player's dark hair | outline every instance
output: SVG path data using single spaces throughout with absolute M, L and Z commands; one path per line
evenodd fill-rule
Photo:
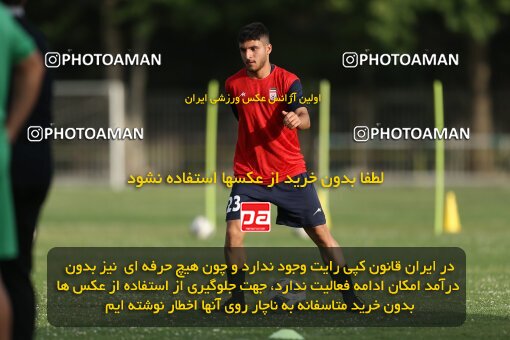
M 243 43 L 250 40 L 259 40 L 263 37 L 266 37 L 269 41 L 269 32 L 266 26 L 259 22 L 255 22 L 249 24 L 245 26 L 239 31 L 238 38 L 238 43 Z

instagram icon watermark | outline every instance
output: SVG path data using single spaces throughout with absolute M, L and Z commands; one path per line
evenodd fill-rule
M 125 140 L 143 140 L 143 128 L 101 128 L 79 127 L 52 127 L 30 126 L 27 130 L 27 140 L 31 142 L 40 142 L 44 140 Z
M 358 65 L 358 54 L 355 52 L 344 52 L 342 56 L 342 63 L 344 68 L 356 68 Z
M 81 54 L 69 53 L 47 52 L 45 55 L 45 66 L 48 68 L 57 68 L 68 65 L 75 66 L 110 66 L 114 65 L 131 66 L 138 66 L 142 65 L 155 66 L 161 66 L 161 54 L 102 54 L 98 53 L 90 54 L 92 53 Z
M 43 134 L 44 136 L 43 129 L 41 126 L 29 126 L 27 130 L 27 137 L 28 141 L 33 142 L 39 142 L 43 140 Z
M 470 140 L 470 128 L 445 128 L 441 129 L 435 128 L 399 127 L 392 128 L 386 127 L 378 127 L 356 126 L 353 130 L 353 140 L 356 142 L 366 142 L 370 140 L 379 140 L 377 141 L 389 140 L 393 141 L 398 140 Z
M 394 53 L 388 54 L 368 53 L 344 52 L 342 55 L 342 64 L 344 68 L 355 68 L 359 66 L 438 66 L 459 66 L 459 54 L 402 54 Z

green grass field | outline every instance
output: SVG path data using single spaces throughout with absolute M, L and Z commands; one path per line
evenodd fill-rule
M 307 339 L 337 339 L 343 337 L 393 339 L 398 337 L 429 338 L 508 338 L 510 334 L 510 292 L 508 256 L 510 217 L 510 188 L 463 188 L 455 190 L 463 229 L 461 234 L 435 237 L 433 233 L 434 208 L 434 190 L 430 188 L 387 188 L 383 187 L 374 188 L 332 189 L 330 203 L 334 234 L 341 246 L 459 246 L 467 253 L 467 320 L 463 326 L 448 328 L 293 328 Z M 45 207 L 37 237 L 34 280 L 38 294 L 37 339 L 68 339 L 72 338 L 93 339 L 165 339 L 169 338 L 224 339 L 241 339 L 266 338 L 278 328 L 62 328 L 49 325 L 46 316 L 46 255 L 49 249 L 60 246 L 138 246 L 223 246 L 224 210 L 228 191 L 222 188 L 218 195 L 218 230 L 214 237 L 206 241 L 195 241 L 188 232 L 190 222 L 196 215 L 203 214 L 203 187 L 181 187 L 129 190 L 119 193 L 97 188 L 54 188 Z M 312 246 L 311 241 L 295 237 L 288 228 L 274 225 L 271 233 L 247 235 L 246 246 Z

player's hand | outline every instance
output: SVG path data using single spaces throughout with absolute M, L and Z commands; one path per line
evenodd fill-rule
M 296 113 L 292 111 L 288 112 L 286 111 L 282 111 L 283 117 L 284 115 L 283 122 L 284 126 L 285 126 L 290 129 L 294 129 L 298 127 L 301 123 L 301 119 L 300 118 Z

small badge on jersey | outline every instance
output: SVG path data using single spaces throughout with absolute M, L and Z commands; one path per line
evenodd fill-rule
M 241 230 L 244 232 L 269 232 L 271 228 L 271 206 L 270 202 L 241 202 Z
M 277 89 L 275 88 L 270 88 L 269 93 L 269 100 L 270 100 L 274 101 L 277 97 Z

